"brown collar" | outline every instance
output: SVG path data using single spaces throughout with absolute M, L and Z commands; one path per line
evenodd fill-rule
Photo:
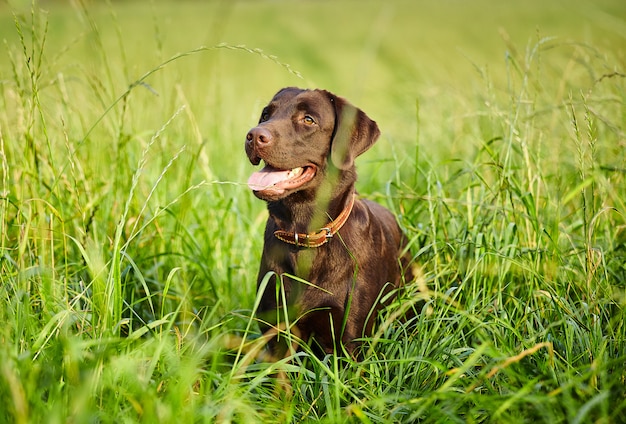
M 341 212 L 338 217 L 316 232 L 306 234 L 304 233 L 295 233 L 282 230 L 278 230 L 273 233 L 275 237 L 284 242 L 295 245 L 299 247 L 313 248 L 322 246 L 332 238 L 346 222 L 350 215 L 356 198 L 356 192 L 354 192 L 345 208 Z

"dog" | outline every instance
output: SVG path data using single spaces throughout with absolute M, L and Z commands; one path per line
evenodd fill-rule
M 406 240 L 393 214 L 377 203 L 359 198 L 355 190 L 356 174 L 355 159 L 372 146 L 381 134 L 376 122 L 346 100 L 325 90 L 311 90 L 289 87 L 280 90 L 262 111 L 258 125 L 247 132 L 244 149 L 251 163 L 256 166 L 263 162 L 265 166 L 248 178 L 248 185 L 257 197 L 267 202 L 269 214 L 264 233 L 264 245 L 257 280 L 257 289 L 261 299 L 256 312 L 262 331 L 278 335 L 287 325 L 302 341 L 311 341 L 313 349 L 323 354 L 336 353 L 353 355 L 361 337 L 371 335 L 377 312 L 392 295 L 392 291 L 410 279 L 410 255 L 406 249 Z M 278 350 L 278 336 L 270 342 L 272 349 Z

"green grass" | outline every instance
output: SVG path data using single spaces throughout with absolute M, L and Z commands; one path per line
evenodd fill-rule
M 623 422 L 626 411 L 626 91 L 625 8 L 620 1 L 529 2 L 506 6 L 480 2 L 119 2 L 97 5 L 54 3 L 0 6 L 0 38 L 5 39 L 0 67 L 0 422 L 501 422 Z M 401 305 L 422 299 L 426 305 L 413 328 L 393 321 L 394 307 L 382 314 L 376 335 L 364 341 L 365 359 L 359 363 L 333 356 L 317 359 L 304 350 L 285 361 L 265 362 L 256 350 L 263 342 L 253 318 L 256 278 L 266 211 L 244 184 L 252 170 L 243 153 L 243 138 L 271 94 L 286 85 L 326 88 L 347 97 L 378 122 L 384 134 L 374 148 L 358 159 L 360 193 L 393 209 L 410 240 L 417 275 Z

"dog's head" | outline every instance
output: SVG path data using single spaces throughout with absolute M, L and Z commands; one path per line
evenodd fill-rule
M 341 174 L 354 169 L 354 159 L 374 144 L 380 133 L 378 126 L 367 115 L 344 99 L 324 90 L 304 90 L 296 88 L 284 88 L 278 92 L 262 112 L 258 125 L 249 131 L 246 138 L 245 149 L 251 163 L 257 165 L 262 161 L 266 164 L 262 170 L 252 174 L 248 181 L 249 186 L 259 198 L 270 201 L 280 200 L 296 192 L 307 190 L 316 191 L 331 169 Z

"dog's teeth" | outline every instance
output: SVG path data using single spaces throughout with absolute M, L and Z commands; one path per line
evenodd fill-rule
M 302 167 L 297 167 L 299 168 L 294 168 L 289 171 L 288 177 L 291 178 L 295 176 L 298 176 L 302 171 Z

